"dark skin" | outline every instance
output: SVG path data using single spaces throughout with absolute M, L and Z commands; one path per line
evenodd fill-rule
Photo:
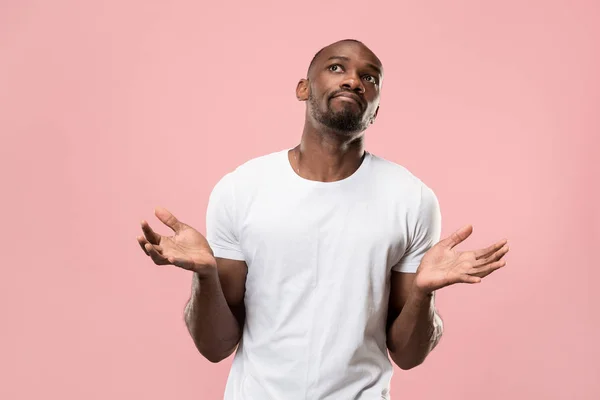
M 297 99 L 307 103 L 305 123 L 300 145 L 289 152 L 289 161 L 296 172 L 305 179 L 327 182 L 331 182 L 347 178 L 359 168 L 364 156 L 364 131 L 377 117 L 383 75 L 381 62 L 368 48 L 359 43 L 341 41 L 326 47 L 316 59 L 306 78 L 299 81 L 296 90 Z M 174 236 L 162 236 L 153 231 L 145 220 L 141 224 L 144 235 L 136 238 L 144 252 L 158 265 L 173 265 L 193 272 L 192 293 L 185 310 L 186 325 L 200 353 L 213 362 L 218 362 L 232 354 L 241 338 L 245 319 L 244 297 L 247 269 L 246 262 L 214 257 L 206 239 L 197 230 L 179 221 L 167 210 L 159 207 L 155 212 L 157 218 L 174 231 Z M 504 256 L 508 251 L 507 240 L 502 240 L 483 249 L 472 251 L 457 251 L 456 246 L 472 234 L 472 227 L 468 224 L 432 247 L 425 255 L 416 273 L 392 272 L 387 327 L 387 344 L 391 359 L 402 369 L 409 369 L 421 364 L 438 342 L 442 332 L 442 322 L 435 308 L 434 291 L 456 283 L 478 283 L 486 276 L 505 265 Z M 326 117 L 351 115 L 354 123 L 342 129 Z
M 138 236 L 137 240 L 145 253 L 158 265 L 172 265 L 193 272 L 191 297 L 185 307 L 184 316 L 187 328 L 199 352 L 208 360 L 215 363 L 225 359 L 234 352 L 241 338 L 245 317 L 244 297 L 247 268 L 245 261 L 215 258 L 204 236 L 192 227 L 180 221 L 167 210 L 163 208 L 157 208 L 154 215 L 175 233 L 171 236 L 164 236 L 155 232 L 146 221 L 142 221 L 141 225 L 144 236 Z
M 310 94 L 314 97 L 319 111 L 324 112 L 330 107 L 334 111 L 340 112 L 345 108 L 351 108 L 361 113 L 365 128 L 375 121 L 379 107 L 380 89 L 383 78 L 381 61 L 367 48 L 357 43 L 349 42 L 342 42 L 327 47 L 318 56 L 306 79 L 300 80 L 297 86 L 296 93 L 298 100 L 307 102 L 305 122 L 300 145 L 290 152 L 290 161 L 294 170 L 299 171 L 301 176 L 310 180 L 329 182 L 343 179 L 353 174 L 358 168 L 364 155 L 364 130 L 353 132 L 342 132 L 332 129 L 315 119 L 312 112 L 313 104 L 308 102 Z M 331 97 L 337 94 L 347 94 L 356 98 L 353 100 L 345 96 Z

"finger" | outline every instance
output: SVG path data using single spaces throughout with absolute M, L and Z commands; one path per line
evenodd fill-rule
M 155 214 L 158 219 L 173 230 L 176 234 L 181 229 L 183 225 L 174 215 L 164 208 L 158 206 L 155 210 Z
M 495 262 L 501 259 L 508 253 L 509 249 L 508 243 L 502 246 L 502 247 L 492 254 L 485 258 L 480 258 L 473 267 L 479 267 L 484 266 L 487 264 Z
M 142 236 L 139 236 L 136 238 L 138 243 L 147 256 L 149 256 L 149 254 L 145 247 L 145 244 L 148 243 L 146 239 Z
M 155 246 L 149 243 L 145 244 L 145 248 L 148 252 L 153 261 L 158 265 L 165 265 L 170 264 L 168 260 L 161 254 Z
M 501 248 L 508 242 L 506 239 L 504 239 L 484 249 L 477 250 L 474 252 L 475 254 L 476 259 L 484 258 L 487 257 Z
M 471 271 L 469 275 L 476 277 L 483 278 L 495 271 L 505 266 L 506 264 L 506 260 L 500 260 L 492 263 L 486 265 L 486 266 L 478 268 L 475 268 Z
M 482 279 L 481 278 L 477 276 L 468 275 L 464 275 L 462 276 L 461 277 L 461 282 L 471 284 L 480 283 Z
M 147 221 L 143 220 L 141 222 L 141 226 L 144 234 L 146 238 L 149 243 L 157 245 L 159 244 L 161 239 L 161 235 L 154 232 L 152 228 L 149 225 Z
M 445 247 L 451 249 L 468 238 L 472 234 L 473 230 L 472 225 L 466 225 L 453 233 L 448 237 L 439 242 Z

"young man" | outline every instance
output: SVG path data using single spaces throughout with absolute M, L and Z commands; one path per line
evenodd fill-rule
M 225 400 L 314 399 L 389 399 L 389 385 L 393 369 L 388 355 L 401 369 L 409 369 L 421 364 L 440 339 L 443 324 L 434 307 L 434 291 L 455 283 L 475 283 L 505 264 L 503 258 L 508 250 L 506 239 L 480 250 L 460 252 L 453 248 L 471 234 L 472 226 L 465 226 L 440 242 L 441 220 L 438 202 L 432 190 L 402 167 L 364 151 L 364 132 L 377 116 L 383 72 L 381 61 L 361 42 L 346 39 L 323 48 L 312 61 L 306 77 L 297 84 L 296 97 L 307 104 L 304 128 L 300 146 L 251 160 L 219 180 L 209 199 L 206 240 L 200 233 L 160 207 L 155 215 L 176 233 L 171 238 L 156 234 L 144 220 L 138 243 L 157 265 L 174 265 L 194 272 L 191 297 L 185 309 L 185 321 L 198 350 L 210 361 L 219 362 L 237 350 L 225 391 Z

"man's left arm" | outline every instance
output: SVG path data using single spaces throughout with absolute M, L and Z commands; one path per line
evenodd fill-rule
M 439 242 L 441 227 L 441 218 L 437 198 L 429 188 L 422 189 L 421 200 L 411 245 L 404 257 L 392 270 L 387 329 L 387 346 L 392 359 L 401 369 L 410 369 L 420 365 L 439 342 L 443 329 L 443 323 L 435 308 L 435 292 L 444 287 L 457 283 L 479 283 L 483 278 L 506 264 L 503 258 L 508 251 L 507 239 L 504 239 L 486 248 L 472 251 L 458 251 L 455 247 L 469 237 L 473 230 L 472 225 L 466 225 Z
M 405 370 L 413 368 L 421 364 L 438 343 L 442 335 L 443 329 L 443 323 L 435 307 L 435 292 L 428 294 L 420 293 L 414 290 L 415 273 L 392 272 L 387 331 L 387 345 L 390 356 L 396 365 Z

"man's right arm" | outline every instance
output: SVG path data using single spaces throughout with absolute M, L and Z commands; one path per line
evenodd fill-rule
M 244 261 L 221 258 L 216 258 L 217 267 L 201 273 L 193 273 L 191 296 L 185 308 L 185 321 L 189 332 L 199 352 L 211 362 L 216 363 L 226 358 L 234 352 L 241 338 L 245 319 L 245 311 L 244 298 L 247 266 Z

